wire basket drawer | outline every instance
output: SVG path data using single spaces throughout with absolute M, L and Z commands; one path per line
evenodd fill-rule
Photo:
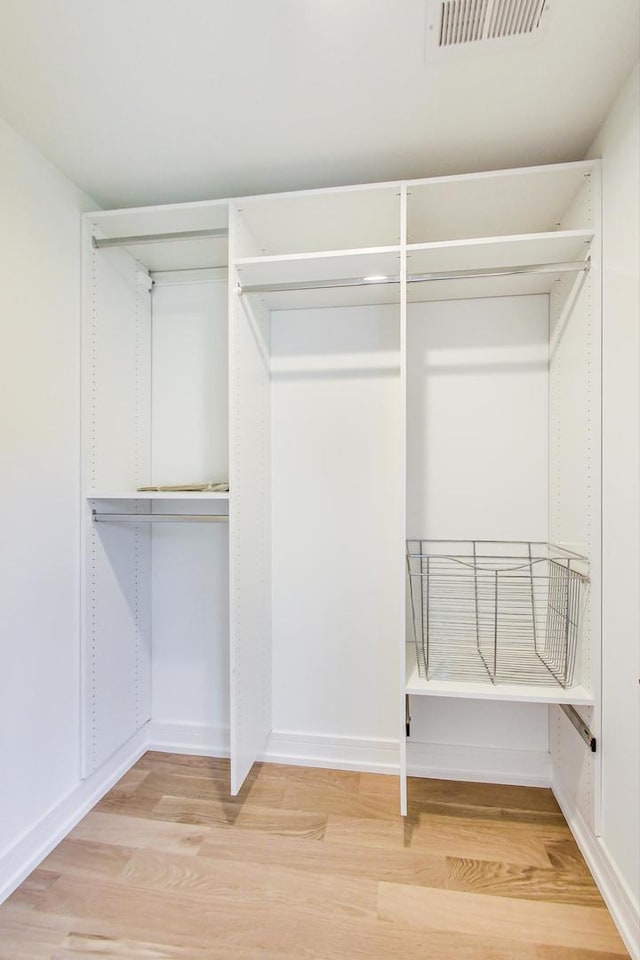
M 529 542 L 408 540 L 407 560 L 419 676 L 426 679 L 479 680 L 495 683 L 557 684 L 571 687 L 588 588 L 587 558 L 550 544 Z

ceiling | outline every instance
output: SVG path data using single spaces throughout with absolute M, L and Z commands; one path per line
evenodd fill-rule
M 69 177 L 105 207 L 212 198 L 480 170 L 582 158 L 639 52 L 640 4 L 637 0 L 550 0 L 541 37 L 530 46 L 458 54 L 436 62 L 425 59 L 426 0 L 0 0 L 0 114 Z

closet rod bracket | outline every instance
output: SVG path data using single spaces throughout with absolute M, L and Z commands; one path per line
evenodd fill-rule
M 562 710 L 593 753 L 597 751 L 597 742 L 595 737 L 588 726 L 574 707 L 568 704 L 559 704 Z

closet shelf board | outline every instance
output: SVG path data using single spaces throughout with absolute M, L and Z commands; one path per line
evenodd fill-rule
M 592 693 L 580 684 L 564 689 L 556 684 L 543 685 L 511 684 L 497 684 L 463 681 L 426 680 L 419 676 L 414 648 L 411 643 L 407 648 L 406 693 L 412 695 L 517 702 L 531 702 L 591 706 L 596 702 Z
M 231 498 L 228 492 L 143 492 L 132 491 L 115 493 L 103 492 L 90 492 L 86 494 L 86 500 L 141 500 L 145 501 L 186 500 L 202 501 L 209 500 L 227 501 Z
M 458 240 L 441 243 L 412 244 L 407 247 L 407 273 L 440 272 L 475 269 L 515 267 L 546 263 L 555 263 L 567 261 L 586 260 L 594 233 L 588 230 L 572 230 L 514 236 L 488 237 Z
M 322 280 L 384 274 L 399 274 L 400 266 L 400 245 L 396 246 L 363 248 L 309 253 L 286 256 L 269 256 L 236 259 L 236 265 L 241 285 L 316 280 Z

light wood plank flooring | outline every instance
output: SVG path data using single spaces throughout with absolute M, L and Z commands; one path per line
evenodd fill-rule
M 427 780 L 410 780 L 410 813 L 405 822 L 398 816 L 398 785 L 395 777 L 258 764 L 238 798 L 228 795 L 228 762 L 204 758 L 147 753 L 0 908 L 0 959 L 5 960 L 72 960 L 99 958 L 138 960 L 478 960 L 609 960 L 628 956 L 552 794 L 549 790 Z

